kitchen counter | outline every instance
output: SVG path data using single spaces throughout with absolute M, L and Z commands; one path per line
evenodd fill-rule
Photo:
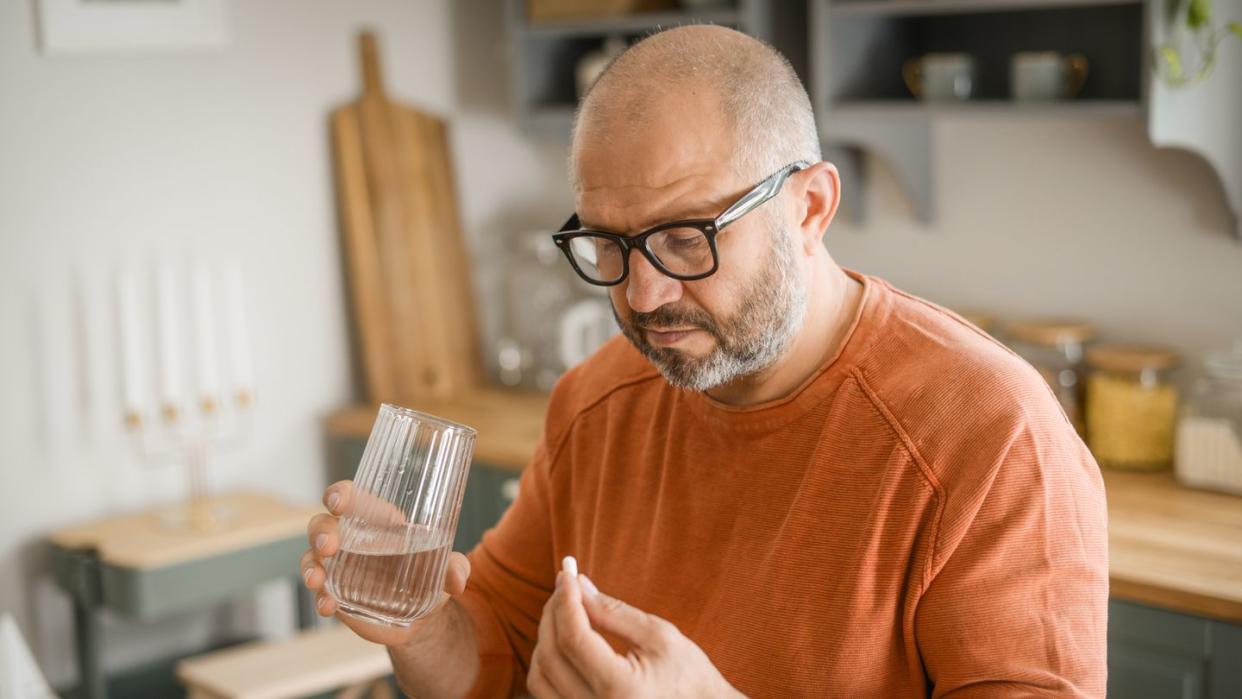
M 1171 610 L 1242 624 L 1242 497 L 1185 488 L 1177 484 L 1172 473 L 1140 474 L 1104 470 L 1109 512 L 1111 596 Z

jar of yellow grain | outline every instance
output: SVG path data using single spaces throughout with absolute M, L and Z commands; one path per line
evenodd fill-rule
M 1034 367 L 1051 387 L 1067 416 L 1080 434 L 1085 434 L 1083 411 L 1083 377 L 1085 373 L 1083 362 L 1085 344 L 1094 336 L 1094 327 L 1084 322 L 1063 319 L 1059 320 L 1035 320 L 1012 323 L 1006 327 L 1005 342 Z
M 1104 467 L 1136 471 L 1155 471 L 1169 468 L 1172 463 L 1178 396 L 1170 375 L 1178 363 L 1178 355 L 1162 348 L 1125 345 L 1100 345 L 1088 349 L 1086 359 L 1090 374 L 1087 382 L 1086 403 L 1087 442 L 1098 462 Z

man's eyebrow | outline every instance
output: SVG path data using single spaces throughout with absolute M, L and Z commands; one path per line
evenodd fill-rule
M 644 221 L 642 225 L 634 231 L 616 231 L 610 228 L 596 225 L 579 215 L 579 223 L 582 228 L 616 233 L 623 235 L 635 235 L 659 225 L 672 222 L 692 220 L 715 219 L 725 208 L 721 206 L 704 204 L 682 212 L 675 216 L 661 217 L 648 221 Z

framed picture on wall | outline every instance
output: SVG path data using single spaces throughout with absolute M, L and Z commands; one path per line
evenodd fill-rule
M 45 54 L 156 52 L 172 50 L 203 49 L 225 45 L 228 39 L 227 0 L 37 0 L 40 47 Z

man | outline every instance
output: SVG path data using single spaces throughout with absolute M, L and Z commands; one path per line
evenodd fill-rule
M 821 242 L 839 203 L 839 175 L 821 156 L 809 100 L 789 64 L 770 48 L 735 31 L 689 26 L 649 36 L 615 61 L 586 96 L 577 117 L 570 155 L 577 214 L 555 239 L 581 276 L 608 289 L 622 333 L 562 379 L 553 392 L 541 445 L 522 477 L 520 497 L 472 553 L 452 557 L 443 605 L 409 630 L 382 629 L 344 618 L 361 636 L 388 645 L 402 686 L 416 696 L 501 696 L 528 691 L 537 697 L 664 696 L 1004 697 L 1104 695 L 1107 587 L 1106 512 L 1099 470 L 1039 375 L 1010 352 L 956 315 L 873 278 L 839 268 Z M 323 588 L 322 560 L 339 546 L 333 515 L 311 523 L 304 572 L 324 615 L 336 610 Z M 334 516 L 347 511 L 353 491 L 343 482 L 328 488 L 325 501 Z M 557 573 L 567 555 L 576 556 L 583 574 Z

